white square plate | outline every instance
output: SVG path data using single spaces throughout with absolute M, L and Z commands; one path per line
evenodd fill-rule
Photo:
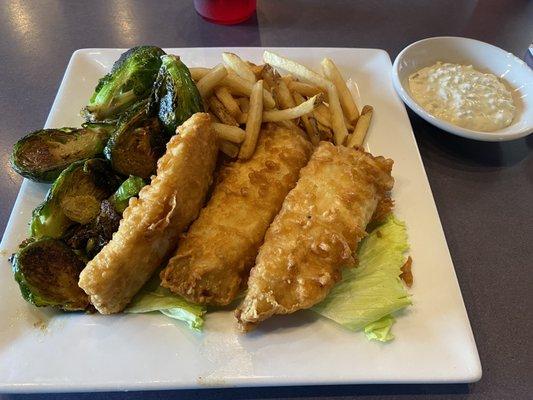
M 43 200 L 48 186 L 24 180 L 1 244 L 0 283 L 0 391 L 18 392 L 120 390 L 252 386 L 383 383 L 468 382 L 479 380 L 481 373 L 480 361 L 437 211 L 405 109 L 392 87 L 390 58 L 385 51 L 372 49 L 300 48 L 279 48 L 274 51 L 317 69 L 322 58 L 327 56 L 335 60 L 344 74 L 357 82 L 363 103 L 374 105 L 375 115 L 368 139 L 368 148 L 374 153 L 394 159 L 396 214 L 407 223 L 414 266 L 413 306 L 403 313 L 394 326 L 395 340 L 387 344 L 368 341 L 363 334 L 350 332 L 330 321 L 305 311 L 267 321 L 255 332 L 244 336 L 236 331 L 231 310 L 208 314 L 203 333 L 193 332 L 182 324 L 160 315 L 120 315 L 110 316 L 60 313 L 34 307 L 23 300 L 13 279 L 7 259 L 25 237 L 32 209 Z M 46 123 L 46 127 L 77 126 L 82 122 L 78 113 L 91 95 L 98 78 L 108 71 L 123 49 L 83 49 L 73 54 Z M 249 60 L 260 62 L 263 48 L 196 48 L 192 49 L 168 49 L 168 53 L 179 54 L 188 66 L 213 66 L 221 61 L 221 52 L 230 50 Z

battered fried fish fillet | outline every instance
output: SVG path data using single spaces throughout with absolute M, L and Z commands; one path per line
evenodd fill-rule
M 185 236 L 180 240 L 177 251 L 161 274 L 162 285 L 196 303 L 219 305 L 226 305 L 234 299 L 245 282 L 268 227 L 279 210 L 287 193 L 295 186 L 300 169 L 307 163 L 312 151 L 310 143 L 297 132 L 271 123 L 261 132 L 255 153 L 250 160 L 242 162 L 238 161 L 223 167 L 211 198 Z
M 136 293 L 174 249 L 179 235 L 197 216 L 204 202 L 206 193 L 211 182 L 217 154 L 217 135 L 212 131 L 210 117 L 205 113 L 197 113 L 177 129 L 177 134 L 168 143 L 165 155 L 158 160 L 157 175 L 152 180 L 150 185 L 146 186 L 140 191 L 138 199 L 132 199 L 124 213 L 117 232 L 113 235 L 112 239 L 87 265 L 80 275 L 79 286 L 90 296 L 92 304 L 104 315 L 121 311 Z
M 365 235 L 365 229 L 373 214 L 379 201 L 387 197 L 393 186 L 393 180 L 391 176 L 392 160 L 376 157 L 361 151 L 321 141 L 306 167 L 302 169 L 297 185 L 287 196 L 279 213 L 268 230 L 248 281 L 248 292 L 235 314 L 240 328 L 244 331 L 250 330 L 260 322 L 275 314 L 286 314 L 310 307 L 324 299 L 334 284 L 340 280 L 342 268 L 353 263 L 353 255 L 359 242 Z

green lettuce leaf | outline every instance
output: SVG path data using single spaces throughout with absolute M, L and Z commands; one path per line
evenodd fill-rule
M 383 342 L 387 342 L 395 338 L 391 331 L 392 326 L 395 322 L 395 318 L 389 314 L 376 321 L 366 325 L 364 328 L 364 332 L 366 336 L 369 340 L 375 340 Z
M 408 244 L 405 224 L 391 215 L 383 223 L 371 230 L 369 234 L 360 244 L 357 255 L 359 262 L 357 267 L 345 269 L 341 281 L 332 290 L 325 300 L 312 308 L 315 312 L 334 321 L 351 330 L 358 330 L 366 328 L 368 336 L 378 340 L 389 340 L 393 338 L 390 329 L 394 320 L 388 315 L 411 304 L 410 296 L 399 277 L 404 260 L 404 254 L 408 249 Z
M 124 311 L 126 313 L 145 313 L 157 311 L 171 318 L 185 322 L 190 328 L 201 331 L 204 321 L 203 317 L 206 312 L 206 307 L 190 303 L 181 297 L 160 286 L 160 282 L 159 273 L 155 273 L 151 279 L 139 292 Z

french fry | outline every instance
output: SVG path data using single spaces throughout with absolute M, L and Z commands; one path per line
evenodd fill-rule
M 205 99 L 217 85 L 227 76 L 227 72 L 225 66 L 220 64 L 213 68 L 213 69 L 197 82 L 196 86 L 200 94 Z
M 350 122 L 354 122 L 359 116 L 359 112 L 355 103 L 353 97 L 346 84 L 346 83 L 337 67 L 332 60 L 328 58 L 324 58 L 321 64 L 324 75 L 334 84 L 337 90 L 341 106 L 346 116 Z
M 329 128 L 316 121 L 316 119 L 310 117 L 310 122 L 314 123 L 316 127 L 316 129 L 319 135 L 321 140 L 333 142 L 333 131 Z
M 326 105 L 322 103 L 313 111 L 313 115 L 317 121 L 321 123 L 321 124 L 330 128 L 332 127 L 331 122 L 331 114 L 329 109 Z
M 261 127 L 263 110 L 263 81 L 259 80 L 254 85 L 250 97 L 250 107 L 246 124 L 246 135 L 244 141 L 241 146 L 238 156 L 240 160 L 248 160 L 254 153 Z
M 322 89 L 317 86 L 310 84 L 302 82 L 296 81 L 292 81 L 288 83 L 288 87 L 291 92 L 297 92 L 302 95 L 304 96 L 311 97 L 320 93 L 324 93 L 323 89 Z
M 323 97 L 322 95 L 318 95 L 311 98 L 297 106 L 290 108 L 282 110 L 278 110 L 264 111 L 262 117 L 264 122 L 273 122 L 289 120 L 297 118 L 310 113 L 321 103 L 322 103 Z
M 215 95 L 233 117 L 235 118 L 241 113 L 239 106 L 237 102 L 233 97 L 227 87 L 222 86 L 215 89 Z
M 261 78 L 264 82 L 264 86 L 271 88 L 275 87 L 276 76 L 280 75 L 276 73 L 273 68 L 269 64 L 265 64 L 265 66 L 262 71 Z
M 318 145 L 319 141 L 320 141 L 320 137 L 316 129 L 315 125 L 311 123 L 308 115 L 302 115 L 301 118 L 303 124 L 306 132 L 311 142 L 314 146 Z M 293 97 L 296 104 L 299 105 L 306 101 L 301 94 L 297 92 L 293 92 Z
M 331 112 L 331 124 L 334 135 L 334 143 L 337 145 L 342 145 L 347 137 L 348 133 L 346 126 L 344 122 L 344 118 L 338 95 L 336 88 L 333 84 L 329 84 L 327 88 L 328 94 L 329 108 Z
M 283 79 L 287 86 L 288 86 L 290 82 L 294 81 L 296 79 L 290 74 L 286 75 L 285 75 L 280 78 Z
M 227 141 L 222 140 L 220 141 L 219 142 L 219 150 L 231 158 L 236 158 L 239 153 L 239 147 L 236 145 Z
M 282 108 L 280 105 L 278 90 L 276 86 L 274 86 L 269 89 L 269 90 L 273 97 L 276 104 L 276 106 L 272 109 L 276 110 Z
M 265 68 L 266 64 L 257 65 L 248 61 L 247 62 L 247 63 L 257 79 L 261 79 L 263 69 Z
M 248 113 L 246 112 L 245 114 L 244 112 L 240 114 L 236 119 L 239 125 L 246 124 L 248 117 Z
M 198 81 L 210 72 L 211 69 L 210 68 L 198 67 L 191 67 L 193 68 L 189 68 L 192 78 L 194 81 Z
M 239 143 L 243 142 L 246 134 L 244 130 L 236 126 L 233 126 L 220 123 L 212 123 L 213 130 L 217 133 L 219 139 L 228 141 L 234 143 Z
M 244 79 L 252 83 L 256 83 L 256 77 L 248 64 L 235 54 L 227 52 L 223 52 L 222 57 L 225 65 L 232 70 L 239 76 Z
M 208 100 L 209 109 L 223 124 L 237 126 L 239 125 L 235 119 L 224 106 L 215 96 L 211 96 Z
M 214 122 L 220 123 L 220 119 L 214 114 L 211 112 L 209 112 L 209 114 L 213 123 Z
M 286 109 L 280 110 L 279 109 L 263 111 L 262 118 L 263 122 L 275 122 L 286 121 L 298 118 L 302 116 L 313 112 L 313 111 L 318 105 L 322 103 L 322 95 L 318 95 L 309 99 L 294 107 Z M 245 123 L 248 118 L 248 113 L 242 113 L 238 121 L 240 123 Z
M 357 121 L 354 131 L 350 136 L 347 142 L 347 147 L 361 147 L 363 143 L 371 122 L 373 111 L 373 106 L 365 105 L 361 111 L 361 113 Z
M 233 73 L 229 73 L 227 77 L 222 81 L 222 85 L 226 86 L 235 94 L 241 95 L 250 96 L 252 91 L 253 83 L 249 82 L 244 79 Z M 275 108 L 276 104 L 270 92 L 263 90 L 263 103 L 266 109 L 270 109 Z
M 330 81 L 300 64 L 269 51 L 265 51 L 263 54 L 263 60 L 272 66 L 286 71 L 292 74 L 298 78 L 311 83 L 327 90 L 331 83 Z
M 237 99 L 241 111 L 239 114 L 236 119 L 239 124 L 245 124 L 247 120 L 249 108 L 249 98 L 247 97 L 241 97 Z
M 242 113 L 247 113 L 249 110 L 249 98 L 245 97 L 242 97 L 237 99 L 240 109 Z
M 252 85 L 247 81 L 241 78 L 232 72 L 231 72 L 222 80 L 221 85 L 228 87 L 231 93 L 235 95 L 245 96 L 249 97 L 251 93 Z
M 276 90 L 277 98 L 276 98 L 279 108 L 286 109 L 295 107 L 295 103 L 287 86 L 286 82 L 283 79 L 279 78 L 276 81 Z
M 348 132 L 352 132 L 354 129 L 354 125 L 347 119 L 346 115 L 344 115 L 344 119 L 345 125 L 348 131 Z M 355 120 L 354 122 L 356 122 Z
M 339 145 L 361 146 L 371 121 L 373 110 L 371 106 L 365 106 L 360 115 L 352 95 L 338 68 L 331 59 L 325 58 L 321 64 L 323 76 L 296 62 L 266 50 L 263 55 L 265 64 L 259 65 L 247 61 L 232 53 L 223 53 L 224 66 L 220 65 L 213 68 L 190 68 L 191 73 L 216 125 L 214 129 L 221 131 L 220 136 L 224 143 L 243 143 L 238 155 L 239 159 L 247 159 L 254 153 L 261 122 L 277 122 L 292 129 L 304 129 L 311 142 L 315 145 L 321 140 L 329 140 Z M 258 100 L 251 106 L 250 99 L 254 90 L 256 80 L 262 80 L 261 105 L 258 109 Z M 286 75 L 280 76 L 276 69 L 286 71 Z M 239 128 L 239 124 L 246 124 L 246 131 Z

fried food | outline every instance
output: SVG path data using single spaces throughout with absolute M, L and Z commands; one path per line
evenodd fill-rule
M 209 110 L 216 116 L 218 120 L 227 125 L 234 126 L 238 126 L 239 125 L 235 119 L 229 111 L 225 107 L 222 102 L 219 101 L 217 97 L 213 96 L 208 99 L 207 103 L 209 106 Z
M 286 71 L 298 78 L 314 85 L 322 89 L 327 90 L 332 83 L 328 80 L 315 72 L 310 70 L 306 67 L 296 62 L 269 51 L 265 51 L 263 54 L 263 60 L 272 66 Z
M 215 67 L 208 73 L 199 80 L 196 85 L 199 92 L 202 98 L 206 98 L 214 89 L 216 85 L 220 83 L 227 75 L 227 71 L 224 66 L 225 65 L 220 64 Z
M 212 129 L 209 114 L 197 113 L 177 129 L 178 134 L 172 137 L 168 144 L 166 154 L 158 161 L 157 174 L 149 184 L 140 191 L 138 199 L 132 198 L 124 213 L 117 232 L 113 236 L 112 240 L 90 261 L 80 275 L 79 285 L 90 297 L 92 303 L 98 311 L 104 314 L 116 313 L 122 310 L 136 293 L 174 249 L 179 235 L 197 216 L 202 206 L 211 181 L 217 153 L 217 138 Z
M 222 86 L 215 89 L 215 94 L 218 99 L 224 106 L 233 117 L 235 118 L 240 115 L 241 111 L 240 110 L 239 104 L 233 97 L 227 87 Z
M 259 80 L 254 85 L 250 98 L 250 107 L 246 123 L 246 134 L 239 153 L 239 159 L 244 160 L 250 159 L 254 152 L 256 147 L 263 119 L 262 117 L 263 103 L 262 93 L 263 91 L 263 81 Z
M 360 115 L 357 121 L 354 131 L 348 139 L 347 147 L 357 147 L 361 146 L 368 131 L 372 117 L 373 111 L 373 106 L 365 105 L 362 110 Z
M 225 65 L 232 70 L 238 75 L 242 78 L 250 82 L 255 83 L 256 81 L 256 77 L 250 66 L 244 61 L 240 57 L 233 53 L 226 52 L 221 54 Z
M 359 116 L 359 112 L 352 96 L 340 72 L 334 62 L 328 58 L 324 58 L 321 64 L 325 76 L 330 79 L 337 89 L 341 106 L 347 118 L 350 123 L 356 121 Z
M 320 94 L 311 98 L 297 106 L 281 110 L 275 110 L 263 111 L 262 118 L 264 122 L 271 122 L 284 121 L 298 118 L 304 115 L 311 113 L 323 100 L 323 96 Z
M 331 127 L 335 136 L 333 138 L 336 145 L 342 145 L 347 137 L 348 133 L 345 122 L 336 87 L 332 83 L 328 87 L 328 94 L 329 108 L 331 112 Z
M 245 140 L 246 133 L 244 130 L 238 127 L 215 122 L 214 121 L 212 125 L 214 130 L 217 134 L 219 139 L 228 141 L 234 143 L 241 143 Z
M 310 307 L 324 299 L 334 284 L 340 280 L 343 267 L 354 263 L 353 255 L 359 242 L 365 235 L 365 229 L 373 214 L 379 201 L 387 196 L 393 185 L 391 174 L 392 160 L 376 157 L 362 151 L 341 146 L 334 146 L 330 143 L 320 142 L 307 166 L 302 169 L 297 185 L 287 196 L 280 211 L 266 233 L 265 239 L 250 274 L 247 293 L 242 303 L 235 312 L 240 328 L 245 331 L 252 329 L 260 322 L 275 314 L 287 314 Z
M 162 285 L 196 303 L 219 305 L 226 305 L 233 300 L 246 281 L 250 268 L 253 264 L 266 230 L 281 207 L 284 198 L 296 183 L 300 169 L 307 163 L 311 153 L 311 144 L 297 132 L 269 123 L 261 132 L 255 152 L 252 158 L 247 161 L 238 161 L 223 167 L 211 198 L 199 217 L 191 226 L 187 234 L 180 240 L 177 251 L 161 274 Z

